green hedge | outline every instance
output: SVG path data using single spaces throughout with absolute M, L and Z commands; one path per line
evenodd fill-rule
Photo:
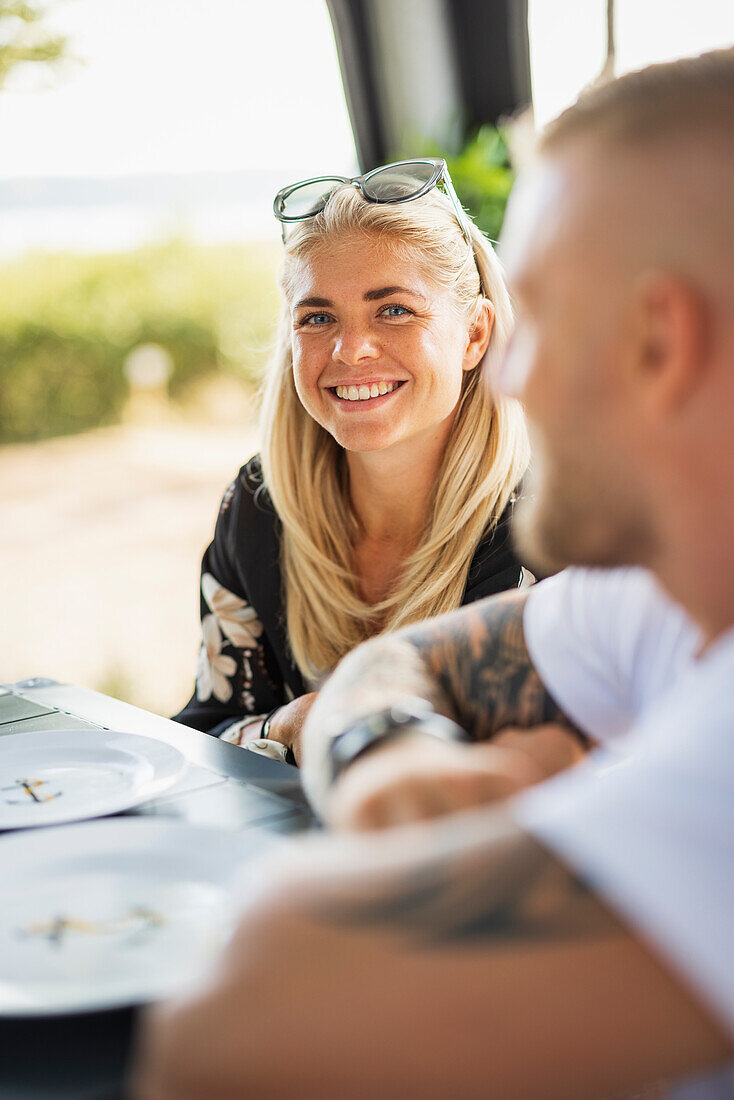
M 0 407 L 0 442 L 31 441 L 80 431 L 115 420 L 123 406 L 127 388 L 123 377 L 121 348 L 103 338 L 77 334 L 63 334 L 46 326 L 31 323 L 20 326 L 15 332 L 0 332 L 0 376 L 2 381 Z
M 233 372 L 251 383 L 258 378 L 270 344 L 278 300 L 275 278 L 278 250 L 268 246 L 204 248 L 179 242 L 112 256 L 85 257 L 65 255 L 31 256 L 0 266 L 0 442 L 31 441 L 80 431 L 119 420 L 128 392 L 123 367 L 128 354 L 138 345 L 154 343 L 166 349 L 173 364 L 168 388 L 172 398 L 184 396 L 188 383 L 218 369 Z

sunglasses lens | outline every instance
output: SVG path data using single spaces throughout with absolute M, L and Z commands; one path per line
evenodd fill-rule
M 325 179 L 302 185 L 296 188 L 284 199 L 279 202 L 279 213 L 287 218 L 304 219 L 316 215 L 325 205 L 330 195 L 343 181 L 339 179 Z
M 372 200 L 380 202 L 392 202 L 404 199 L 414 194 L 430 183 L 436 175 L 437 169 L 433 164 L 417 161 L 395 166 L 388 166 L 374 172 L 364 183 L 365 192 Z

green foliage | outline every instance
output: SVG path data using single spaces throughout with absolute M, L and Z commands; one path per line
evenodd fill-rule
M 278 300 L 275 273 L 278 250 L 266 245 L 202 247 L 178 242 L 124 254 L 100 256 L 34 255 L 0 265 L 0 442 L 31 441 L 80 431 L 119 420 L 129 390 L 123 370 L 126 357 L 137 345 L 155 343 L 166 349 L 174 363 L 168 390 L 173 398 L 184 397 L 188 384 L 215 370 L 231 371 L 250 382 L 257 381 L 272 338 Z
M 459 198 L 482 230 L 493 242 L 499 238 L 507 202 L 514 180 L 506 138 L 503 130 L 490 125 L 484 125 L 472 136 L 458 155 L 446 158 L 450 173 Z
M 64 56 L 67 44 L 65 37 L 46 34 L 39 25 L 45 13 L 45 9 L 34 0 L 0 0 L 0 88 L 2 88 L 11 72 L 22 65 L 54 62 Z
M 0 333 L 0 371 L 2 378 L 2 400 L 0 404 L 0 441 L 36 440 L 51 435 L 75 433 L 89 427 L 110 422 L 123 404 L 125 389 L 121 370 L 115 370 L 115 346 L 103 339 L 77 333 L 63 334 L 42 325 L 29 324 L 20 326 L 13 334 Z

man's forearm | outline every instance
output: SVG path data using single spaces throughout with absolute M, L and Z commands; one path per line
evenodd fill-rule
M 452 707 L 438 680 L 425 662 L 419 649 L 402 633 L 381 638 L 361 646 L 342 661 L 322 689 L 307 719 L 302 740 L 302 770 L 304 786 L 313 805 L 323 815 L 330 784 L 328 757 L 329 743 L 349 726 L 361 718 L 382 709 L 415 697 L 427 700 L 437 712 L 452 717 Z
M 213 985 L 189 1003 L 160 1010 L 144 1031 L 138 1074 L 140 1100 L 299 1096 L 305 1100 L 348 1100 L 502 1096 L 506 1100 L 570 1100 L 618 1093 L 667 1076 L 688 1072 L 730 1057 L 730 1045 L 676 980 L 645 950 L 579 879 L 505 815 L 486 810 L 474 817 L 393 833 L 389 842 L 324 839 L 289 852 L 290 867 L 246 913 Z M 243 1006 L 258 1006 L 243 1024 Z
M 559 708 L 545 688 L 529 657 L 522 624 L 526 592 L 509 592 L 361 646 L 342 662 L 324 687 L 307 723 L 304 741 L 304 783 L 316 809 L 323 812 L 329 789 L 328 748 L 331 739 L 363 716 L 416 696 L 429 701 L 435 710 L 457 721 L 475 740 L 486 740 L 508 726 L 528 728 L 551 722 L 577 732 L 572 722 Z

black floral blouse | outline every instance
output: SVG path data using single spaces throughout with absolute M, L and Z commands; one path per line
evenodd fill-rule
M 278 706 L 311 690 L 292 661 L 287 641 L 280 563 L 280 524 L 263 482 L 259 456 L 253 457 L 241 470 L 223 496 L 213 539 L 203 556 L 201 572 L 201 607 L 202 645 L 199 657 L 194 695 L 174 720 L 217 736 L 241 718 L 263 716 Z M 509 507 L 494 529 L 480 541 L 471 564 L 462 605 L 521 584 L 523 571 L 509 540 Z

